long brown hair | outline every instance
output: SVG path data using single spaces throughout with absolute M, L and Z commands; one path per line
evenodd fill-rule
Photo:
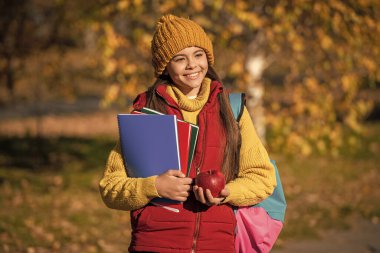
M 228 182 L 236 178 L 238 174 L 240 151 L 241 141 L 241 137 L 238 124 L 234 117 L 229 101 L 228 95 L 225 90 L 218 94 L 218 99 L 220 106 L 220 116 L 226 135 L 226 144 L 224 152 L 224 158 L 222 167 L 222 171 L 226 177 L 226 181 Z M 173 82 L 167 72 L 165 71 L 162 75 L 158 77 L 152 86 L 148 89 L 147 102 L 148 107 L 161 112 L 167 113 L 165 107 L 166 103 L 155 91 L 156 87 L 160 84 L 174 83 Z M 212 80 L 216 80 L 222 83 L 219 77 L 213 67 L 209 66 L 206 76 Z

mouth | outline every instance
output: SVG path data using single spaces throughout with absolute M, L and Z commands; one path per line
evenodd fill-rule
M 184 76 L 189 79 L 193 80 L 198 78 L 200 74 L 200 72 L 195 72 L 197 73 L 193 73 L 185 75 Z

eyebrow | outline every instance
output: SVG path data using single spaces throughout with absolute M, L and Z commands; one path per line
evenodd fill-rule
M 204 52 L 204 50 L 202 49 L 200 49 L 196 51 L 192 54 L 195 54 L 200 52 Z M 187 56 L 184 54 L 176 54 L 178 55 L 174 55 L 173 58 L 180 56 Z

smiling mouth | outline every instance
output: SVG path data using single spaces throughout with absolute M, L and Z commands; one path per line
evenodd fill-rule
M 187 74 L 189 75 L 183 75 L 187 78 L 192 79 L 197 79 L 200 74 L 200 72 L 195 72 L 197 73 Z

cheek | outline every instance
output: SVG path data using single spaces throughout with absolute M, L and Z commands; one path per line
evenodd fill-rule
M 199 65 L 202 67 L 200 68 L 207 69 L 208 69 L 208 63 L 207 58 L 206 58 L 202 59 L 202 60 Z
M 185 71 L 186 71 L 187 67 L 187 64 L 185 63 L 175 63 L 177 64 L 173 64 L 171 67 L 172 70 L 175 74 L 180 75 Z
M 204 73 L 206 73 L 208 70 L 208 64 L 206 61 L 206 64 L 203 64 L 200 66 Z
M 167 70 L 169 74 L 172 79 L 176 77 L 174 76 L 178 76 L 179 70 L 179 68 L 177 66 L 169 65 L 167 66 Z

